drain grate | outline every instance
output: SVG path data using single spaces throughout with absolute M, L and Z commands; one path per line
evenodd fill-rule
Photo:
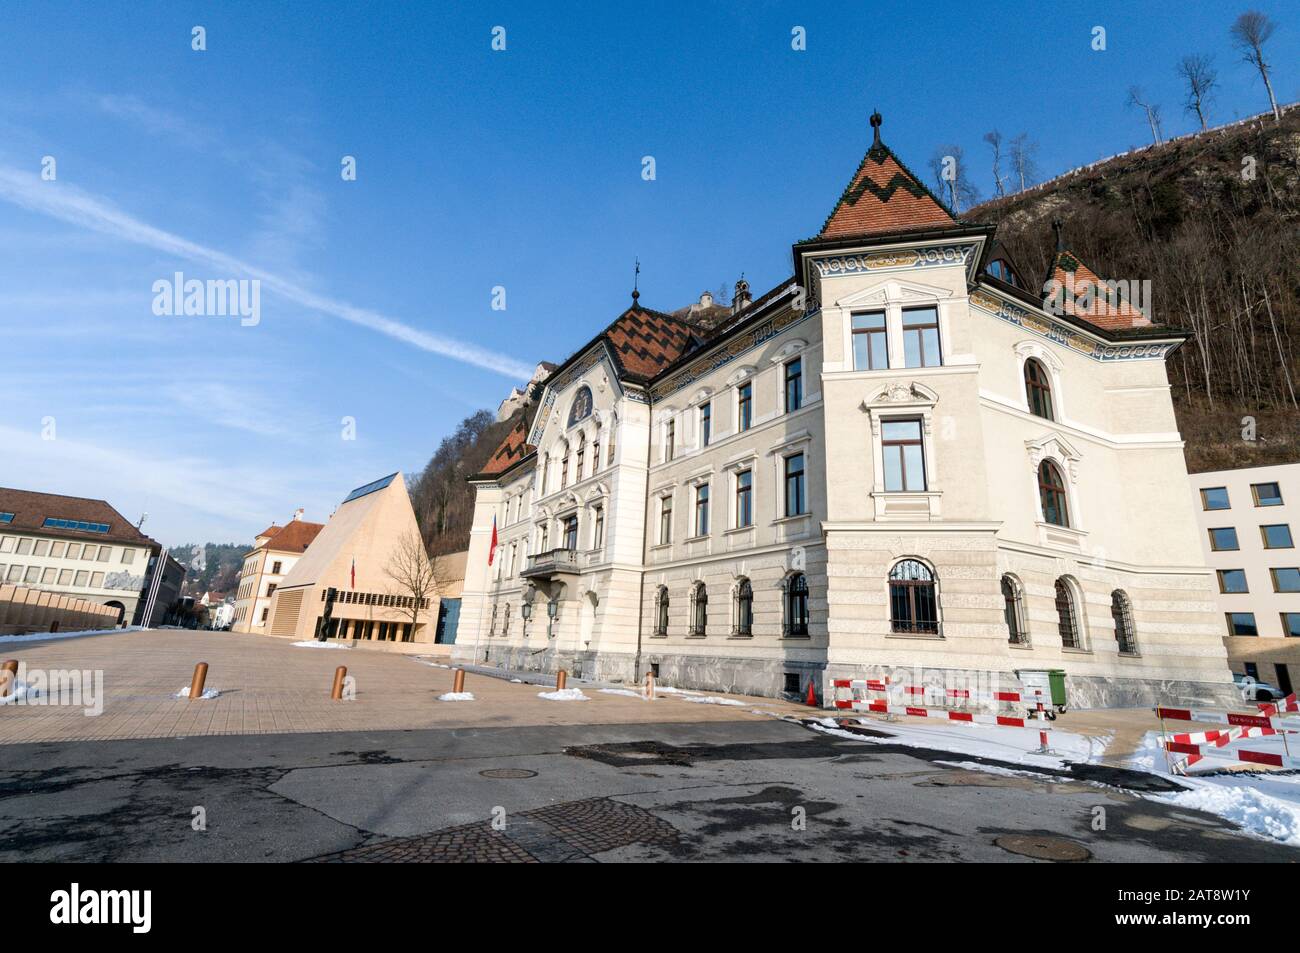
M 525 779 L 536 777 L 538 772 L 526 769 L 514 768 L 499 768 L 495 769 L 486 769 L 479 772 L 480 776 L 492 779 Z
M 995 845 L 1011 853 L 1036 859 L 1060 862 L 1074 862 L 1086 860 L 1092 856 L 1090 851 L 1076 842 L 1063 838 L 1044 835 L 1005 835 L 994 840 Z

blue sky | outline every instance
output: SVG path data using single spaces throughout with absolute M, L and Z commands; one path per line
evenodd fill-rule
M 1224 122 L 1266 109 L 1261 82 L 1230 48 L 1227 27 L 1246 4 L 895 4 L 873 3 L 341 4 L 7 4 L 0 36 L 0 413 L 0 485 L 105 498 L 164 543 L 242 540 L 301 506 L 322 521 L 349 489 L 396 469 L 417 473 L 445 433 L 474 409 L 494 406 L 536 359 L 562 360 L 626 307 L 635 257 L 641 258 L 643 304 L 669 311 L 744 273 L 759 294 L 790 273 L 790 243 L 816 233 L 869 142 L 868 114 L 882 110 L 884 139 L 920 174 L 937 144 L 960 143 L 986 196 L 992 191 L 982 134 L 1029 132 L 1044 176 L 1147 142 L 1143 118 L 1123 106 L 1128 86 L 1139 83 L 1163 107 L 1167 135 L 1191 131 L 1174 66 L 1184 53 L 1214 53 L 1221 83 L 1210 120 Z M 179 271 L 199 280 L 262 276 L 261 321 L 153 314 L 153 283 Z M 1255 3 L 1279 24 L 1270 48 L 1279 100 L 1300 99 L 1300 19 L 1288 3 Z M 342 156 L 356 156 L 357 181 L 340 178 Z M 192 26 L 206 28 L 207 51 L 191 50 Z M 806 27 L 807 51 L 791 50 L 792 27 Z M 507 50 L 491 51 L 491 29 L 505 26 Z M 39 179 L 45 155 L 57 160 L 55 181 Z M 495 285 L 506 287 L 506 311 L 490 309 Z M 1091 50 L 1093 27 L 1106 28 L 1106 51 Z M 641 179 L 644 155 L 656 158 L 656 180 Z M 342 440 L 342 418 L 356 418 L 356 440 Z

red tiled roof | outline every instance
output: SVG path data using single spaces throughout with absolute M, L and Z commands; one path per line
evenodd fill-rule
M 701 333 L 699 329 L 681 319 L 634 304 L 603 332 L 623 370 L 632 375 L 648 379 L 681 356 Z
M 0 487 L 0 513 L 13 513 L 13 519 L 0 524 L 0 529 L 24 530 L 45 535 L 90 540 L 106 540 L 149 543 L 154 542 L 105 501 Z M 102 533 L 43 526 L 45 519 L 56 519 L 109 525 L 108 533 Z
M 527 433 L 527 422 L 526 415 L 521 413 L 517 422 L 483 467 L 482 475 L 499 474 L 534 451 L 534 447 L 526 443 Z
M 1118 330 L 1152 325 L 1149 318 L 1123 298 L 1115 300 L 1108 296 L 1109 291 L 1105 283 L 1090 269 L 1067 249 L 1058 252 L 1052 267 L 1045 304 L 1048 310 L 1058 310 L 1063 314 L 1081 319 L 1106 330 Z
M 817 238 L 833 238 L 948 226 L 958 224 L 950 213 L 907 167 L 879 139 L 880 116 L 876 114 L 872 118 L 875 135 L 874 141 L 824 225 Z
M 324 528 L 324 524 L 317 523 L 300 520 L 293 520 L 283 527 L 279 528 L 271 540 L 265 544 L 266 549 L 270 551 L 298 553 L 305 551 L 309 545 Z
M 280 531 L 282 527 L 273 523 L 265 530 L 258 534 L 255 538 L 268 538 L 273 536 Z

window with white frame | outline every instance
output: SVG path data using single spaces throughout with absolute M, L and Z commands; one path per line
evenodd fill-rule
M 886 314 L 883 310 L 852 315 L 852 339 L 855 370 L 877 370 L 889 368 Z

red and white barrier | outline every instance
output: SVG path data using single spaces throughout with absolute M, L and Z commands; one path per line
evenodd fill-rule
M 1275 718 L 1262 711 L 1259 714 L 1202 710 L 1180 709 L 1160 706 L 1155 709 L 1156 716 L 1162 720 L 1203 722 L 1225 724 L 1235 727 L 1271 728 L 1276 732 L 1300 732 L 1300 719 Z
M 936 697 L 950 698 L 960 703 L 983 700 L 998 704 L 1020 705 L 1023 697 L 1020 692 L 1001 692 L 979 693 L 965 690 L 891 684 L 888 680 L 843 680 L 833 681 L 835 694 L 834 707 L 841 710 L 850 710 L 897 716 L 901 715 L 939 719 L 954 722 L 965 722 L 1023 728 L 1040 723 L 1033 718 L 922 705 L 897 704 L 888 699 L 873 699 L 865 697 L 868 692 L 908 695 L 925 697 L 927 691 Z
M 1170 708 L 1159 705 L 1155 711 L 1163 726 L 1164 720 L 1209 722 L 1229 725 L 1227 729 L 1214 729 L 1200 732 L 1172 734 L 1166 737 L 1162 729 L 1161 747 L 1168 753 L 1188 755 L 1184 760 L 1170 762 L 1171 772 L 1186 775 L 1187 769 L 1208 758 L 1242 764 L 1256 764 L 1274 767 L 1300 767 L 1300 759 L 1290 757 L 1289 749 L 1286 754 L 1274 752 L 1228 747 L 1248 739 L 1282 735 L 1285 747 L 1285 734 L 1300 731 L 1300 719 L 1279 719 L 1272 716 L 1278 708 L 1294 701 L 1293 695 L 1278 705 L 1260 705 L 1260 714 Z
M 1296 693 L 1291 693 L 1287 697 L 1280 701 L 1275 703 L 1260 703 L 1258 706 L 1262 713 L 1270 716 L 1283 713 L 1293 713 L 1300 712 L 1300 702 L 1298 702 Z

